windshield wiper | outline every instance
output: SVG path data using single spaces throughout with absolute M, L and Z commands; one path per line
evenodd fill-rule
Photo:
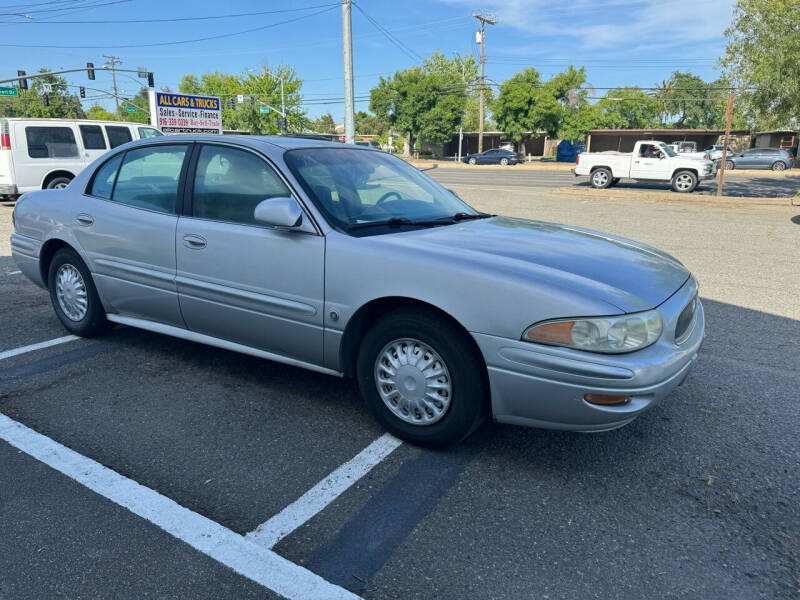
M 455 223 L 461 221 L 479 219 L 488 218 L 496 215 L 481 212 L 475 213 L 456 212 L 455 214 L 443 217 L 437 219 L 438 222 L 448 222 Z
M 353 224 L 348 226 L 348 230 L 352 230 L 357 229 L 376 226 L 401 226 L 405 225 L 410 226 L 423 226 L 438 225 L 442 224 L 440 220 L 430 221 L 416 221 L 402 217 L 393 217 L 393 218 Z

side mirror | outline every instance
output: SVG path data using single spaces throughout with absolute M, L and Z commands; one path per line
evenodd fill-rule
M 667 157 L 666 156 L 664 153 L 659 153 L 659 159 L 663 159 Z
M 302 222 L 303 212 L 295 199 L 291 197 L 274 197 L 262 201 L 254 208 L 254 219 L 259 222 L 269 225 L 278 227 L 293 228 L 300 226 Z

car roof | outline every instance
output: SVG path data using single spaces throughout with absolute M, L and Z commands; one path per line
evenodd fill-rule
M 342 148 L 355 149 L 361 151 L 375 151 L 368 147 L 329 141 L 311 137 L 269 135 L 265 136 L 243 135 L 184 134 L 168 135 L 157 138 L 147 138 L 130 142 L 126 145 L 131 147 L 157 143 L 168 143 L 172 141 L 214 142 L 225 141 L 253 147 L 267 145 L 287 150 L 301 148 Z

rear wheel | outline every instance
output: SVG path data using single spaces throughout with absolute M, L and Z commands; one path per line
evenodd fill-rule
M 427 311 L 400 309 L 386 315 L 369 330 L 362 341 L 358 354 L 357 375 L 362 395 L 379 422 L 394 435 L 408 441 L 425 446 L 438 447 L 461 441 L 487 418 L 489 396 L 483 360 L 466 334 L 455 325 Z
M 504 158 L 506 157 L 502 158 L 501 157 L 500 163 L 501 165 L 506 166 L 510 163 L 509 162 L 508 158 Z
M 690 171 L 679 171 L 672 177 L 672 189 L 677 192 L 682 193 L 688 193 L 693 191 L 697 187 L 698 181 L 697 175 Z
M 774 171 L 782 171 L 786 169 L 786 165 L 784 162 L 780 161 L 776 161 L 776 162 L 772 164 L 771 169 Z
M 63 177 L 56 177 L 49 181 L 45 189 L 61 189 L 66 188 L 69 183 L 71 182 L 71 178 L 61 176 Z
M 613 179 L 611 171 L 608 168 L 602 167 L 595 170 L 591 175 L 590 181 L 592 186 L 597 189 L 604 189 L 608 187 L 612 184 Z
M 731 170 L 735 169 L 735 163 L 729 160 L 726 160 L 725 170 Z
M 88 269 L 77 253 L 70 248 L 62 248 L 54 254 L 48 270 L 48 286 L 53 307 L 60 321 L 70 333 L 84 337 L 92 337 L 104 333 L 110 326 Z

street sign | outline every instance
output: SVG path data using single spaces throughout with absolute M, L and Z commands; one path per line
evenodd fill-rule
M 47 83 L 43 83 L 42 86 L 42 91 L 45 93 L 51 93 L 52 91 L 52 84 Z
M 268 106 L 261 106 L 260 109 L 260 114 L 268 114 L 270 109 L 269 108 Z
M 18 96 L 18 89 L 14 87 L 0 87 L 0 96 Z
M 134 113 L 137 112 L 137 107 L 133 106 L 127 106 L 126 108 L 126 112 L 130 113 Z

